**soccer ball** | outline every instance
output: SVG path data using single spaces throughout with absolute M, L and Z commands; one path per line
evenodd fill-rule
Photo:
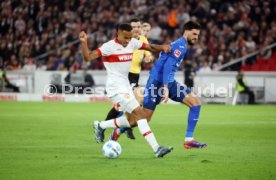
M 120 144 L 118 142 L 110 140 L 111 141 L 106 142 L 103 146 L 102 151 L 103 155 L 107 157 L 108 158 L 118 158 L 122 151 Z

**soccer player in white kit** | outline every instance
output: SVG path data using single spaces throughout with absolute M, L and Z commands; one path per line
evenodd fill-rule
M 173 147 L 164 147 L 159 145 L 147 122 L 146 115 L 135 97 L 128 79 L 128 75 L 132 59 L 133 50 L 142 49 L 154 52 L 158 52 L 162 51 L 166 52 L 170 52 L 170 46 L 166 45 L 156 45 L 146 44 L 132 37 L 132 27 L 128 24 L 120 24 L 118 27 L 118 33 L 116 38 L 105 43 L 98 49 L 90 51 L 87 45 L 87 37 L 85 32 L 81 31 L 79 38 L 81 42 L 82 52 L 84 59 L 87 61 L 93 60 L 101 56 L 107 71 L 106 93 L 113 103 L 119 104 L 121 111 L 125 112 L 127 116 L 131 116 L 135 121 L 129 122 L 126 117 L 121 117 L 106 121 L 95 121 L 94 124 L 95 133 L 97 142 L 100 143 L 104 142 L 104 129 L 111 128 L 129 127 L 137 123 L 139 131 L 145 138 L 154 151 L 156 157 L 162 157 L 172 151 Z

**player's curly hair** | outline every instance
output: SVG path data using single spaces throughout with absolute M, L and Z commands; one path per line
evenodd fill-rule
M 201 29 L 201 25 L 197 22 L 192 21 L 188 21 L 188 22 L 184 24 L 183 28 L 183 32 L 185 32 L 185 30 L 190 30 L 195 29 L 200 30 Z

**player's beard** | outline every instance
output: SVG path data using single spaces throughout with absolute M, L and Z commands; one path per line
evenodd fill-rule
M 187 39 L 188 45 L 194 45 L 196 43 L 196 39 L 191 39 L 189 36 Z

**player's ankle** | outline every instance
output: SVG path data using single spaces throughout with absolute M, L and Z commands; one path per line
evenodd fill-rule
M 192 137 L 185 137 L 185 142 L 194 140 L 194 138 Z

